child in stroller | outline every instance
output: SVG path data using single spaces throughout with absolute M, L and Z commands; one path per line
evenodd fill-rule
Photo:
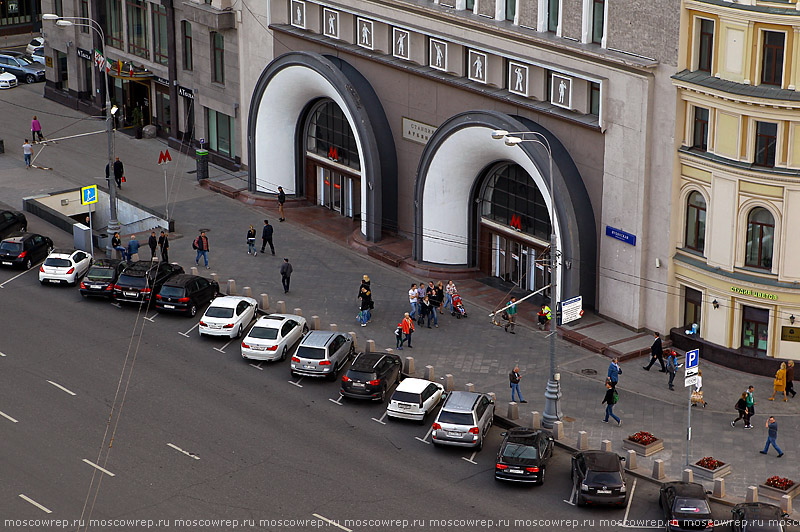
M 453 310 L 451 314 L 459 319 L 468 317 L 461 298 L 458 293 L 454 293 L 452 297 L 453 306 Z

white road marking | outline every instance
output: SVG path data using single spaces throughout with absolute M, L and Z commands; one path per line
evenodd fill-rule
M 117 308 L 121 309 L 122 307 L 120 303 L 116 302 L 112 302 L 111 305 L 116 307 Z
M 477 465 L 477 464 L 474 460 L 475 457 L 477 453 L 477 450 L 472 453 L 472 454 L 469 458 L 463 457 L 461 458 L 466 461 L 474 464 Z
M 429 429 L 424 437 L 425 438 L 420 439 L 419 437 L 416 437 L 414 438 L 426 444 L 431 444 L 431 442 L 425 440 L 431 435 L 433 429 L 432 425 L 430 429 Z
M 572 501 L 575 499 L 577 486 L 573 483 L 572 491 L 569 500 L 564 500 L 562 501 L 573 506 L 576 506 L 576 503 Z
M 260 365 L 264 363 L 262 362 L 258 364 L 258 365 L 250 363 L 249 365 L 259 370 L 262 370 L 263 372 L 263 368 Z
M 625 513 L 623 519 L 623 525 L 624 527 L 627 521 L 630 509 L 634 494 L 635 490 L 636 484 L 637 479 L 634 479 L 634 482 L 632 486 L 627 505 Z
M 193 330 L 199 326 L 199 322 L 194 325 L 194 326 L 184 333 L 182 332 L 177 333 L 185 337 L 189 337 L 189 333 Z
M 192 453 L 190 453 L 182 449 L 171 443 L 167 443 L 168 446 L 196 460 L 197 460 L 201 459 L 196 454 Z
M 383 421 L 387 416 L 388 412 L 384 412 L 383 416 L 379 419 L 377 419 L 373 417 L 372 420 L 384 425 L 387 424 L 385 423 L 387 422 Z
M 1 352 L 0 353 L 0 357 L 6 357 L 7 355 Z
M 288 382 L 293 385 L 300 388 L 304 387 L 298 383 L 300 383 L 304 377 L 301 376 L 296 382 L 294 381 L 289 380 Z
M 42 263 L 38 263 L 34 266 L 33 266 L 28 270 L 22 271 L 22 272 L 7 280 L 2 283 L 0 283 L 0 288 L 4 288 L 4 285 L 31 271 L 35 271 L 36 270 L 35 266 L 38 266 Z
M 148 317 L 143 318 L 151 322 L 154 322 L 155 318 L 158 316 L 158 312 L 157 312 L 152 315 L 154 316 Z
M 73 396 L 77 396 L 76 395 L 75 393 L 60 385 L 52 381 L 48 380 L 47 381 L 47 382 L 56 387 L 69 394 Z
M 37 507 L 46 513 L 50 514 L 52 511 L 37 502 L 23 494 L 19 494 L 19 497 L 33 505 Z
M 13 422 L 14 423 L 18 423 L 18 421 L 12 417 L 0 411 L 0 416 L 1 416 Z
M 116 475 L 98 465 L 86 459 L 83 459 L 82 461 L 104 473 L 112 477 Z
M 212 348 L 222 353 L 224 353 L 224 349 L 233 342 L 237 338 L 231 338 L 228 342 L 224 344 L 222 348 Z
M 329 401 L 341 406 L 342 405 L 341 401 L 343 397 L 343 396 L 340 392 L 339 398 L 336 400 L 329 398 Z
M 353 532 L 352 530 L 341 525 L 335 521 L 329 519 L 322 516 L 318 514 L 315 513 L 311 515 L 330 524 L 338 528 L 347 532 Z

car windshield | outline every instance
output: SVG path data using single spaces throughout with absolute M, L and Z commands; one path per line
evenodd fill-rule
M 34 63 L 34 61 L 26 56 L 18 56 L 16 59 L 21 63 L 24 65 L 28 65 Z
M 619 472 L 594 472 L 590 471 L 587 475 L 586 480 L 586 484 L 598 484 L 608 486 L 621 486 L 623 483 Z
M 71 266 L 71 262 L 69 260 L 61 258 L 50 257 L 45 260 L 44 265 L 52 267 L 67 267 Z
M 421 398 L 420 394 L 401 391 L 395 391 L 392 397 L 393 401 L 416 404 L 421 406 Z
M 538 455 L 537 447 L 528 445 L 510 442 L 506 446 L 503 452 L 503 458 L 528 459 L 536 459 Z
M 471 426 L 475 424 L 471 413 L 465 413 L 449 412 L 444 410 L 439 413 L 438 422 L 443 423 L 457 425 L 467 425 Z
M 0 243 L 0 251 L 6 251 L 14 253 L 18 253 L 22 251 L 22 243 L 4 241 L 4 242 Z
M 266 327 L 254 326 L 248 335 L 249 337 L 257 339 L 275 340 L 278 336 L 278 330 L 270 327 Z
M 122 286 L 127 286 L 137 288 L 143 288 L 146 286 L 145 277 L 133 276 L 123 274 L 119 277 L 118 284 Z
M 230 308 L 222 307 L 214 307 L 212 306 L 207 309 L 205 316 L 211 318 L 229 318 L 233 317 L 234 309 Z
M 184 288 L 175 286 L 163 286 L 159 293 L 163 297 L 183 297 L 184 293 Z
M 301 346 L 297 348 L 296 357 L 315 360 L 321 360 L 325 358 L 325 348 L 315 347 Z
M 711 512 L 706 501 L 701 499 L 676 498 L 675 502 L 673 506 L 673 511 L 679 513 L 688 513 L 707 514 Z
M 108 268 L 102 267 L 92 267 L 87 274 L 87 278 L 101 280 L 109 280 L 113 278 L 113 270 Z

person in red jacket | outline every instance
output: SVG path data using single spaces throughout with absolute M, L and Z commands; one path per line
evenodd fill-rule
M 403 337 L 401 341 L 398 349 L 402 349 L 402 344 L 407 341 L 409 349 L 414 347 L 411 344 L 411 337 L 414 331 L 414 325 L 409 313 L 406 312 L 402 321 L 398 324 L 398 328 L 401 330 Z

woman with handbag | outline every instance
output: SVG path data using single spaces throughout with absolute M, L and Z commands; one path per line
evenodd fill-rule
M 707 406 L 707 402 L 704 400 L 702 388 L 702 371 L 698 370 L 697 380 L 695 388 L 692 392 L 691 399 L 691 403 L 694 408 L 698 403 L 703 405 L 703 409 Z
M 737 421 L 741 419 L 745 420 L 745 425 L 747 425 L 747 417 L 748 412 L 747 403 L 747 392 L 742 392 L 740 399 L 736 402 L 735 407 L 738 413 L 738 417 L 731 422 L 731 426 L 734 427 Z

